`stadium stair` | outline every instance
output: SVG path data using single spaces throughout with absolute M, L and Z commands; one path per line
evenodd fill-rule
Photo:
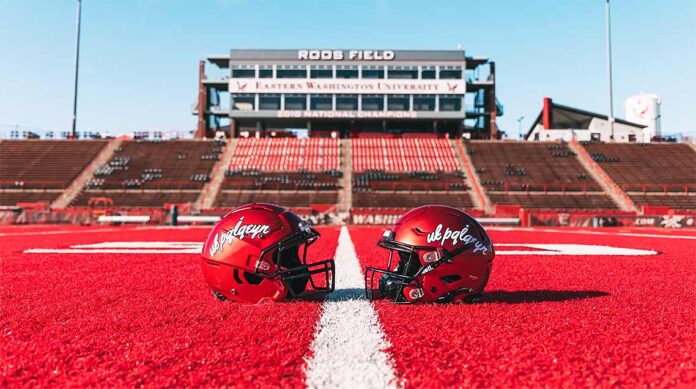
M 220 159 L 212 170 L 210 180 L 204 187 L 194 206 L 194 211 L 199 211 L 203 209 L 208 209 L 212 208 L 216 197 L 217 197 L 223 182 L 225 179 L 225 171 L 230 167 L 235 148 L 238 140 L 231 137 L 227 142 L 225 149 Z
M 453 139 L 452 141 L 456 145 L 455 150 L 458 158 L 466 173 L 466 182 L 469 187 L 472 188 L 471 197 L 474 204 L 477 209 L 482 209 L 489 214 L 494 214 L 494 208 L 492 203 L 483 189 L 478 175 L 473 168 L 473 164 L 466 151 L 466 146 L 461 143 L 461 141 Z
M 575 152 L 578 160 L 587 171 L 588 171 L 603 190 L 619 207 L 622 211 L 631 212 L 639 212 L 635 204 L 631 199 L 592 158 L 585 148 L 576 140 L 574 140 L 568 144 L 569 149 Z
M 92 179 L 97 168 L 108 163 L 114 155 L 116 149 L 120 147 L 122 140 L 118 139 L 111 139 L 97 156 L 70 184 L 62 193 L 62 194 L 51 203 L 51 208 L 56 209 L 63 209 L 69 206 L 74 199 L 78 196 L 90 179 Z
M 696 143 L 687 142 L 687 143 L 696 153 Z
M 339 209 L 338 207 L 339 212 L 349 212 L 352 206 L 352 152 L 351 141 L 347 139 L 340 140 L 341 155 L 342 161 L 340 162 L 343 169 L 343 177 L 341 180 L 341 189 L 338 195 L 339 203 L 338 201 Z

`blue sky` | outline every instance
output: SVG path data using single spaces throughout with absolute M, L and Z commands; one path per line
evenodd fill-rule
M 83 0 L 81 63 L 78 128 L 82 130 L 109 130 L 112 134 L 142 129 L 185 130 L 195 127 L 195 117 L 190 114 L 197 93 L 197 62 L 208 54 L 225 53 L 232 48 L 315 48 L 456 49 L 458 43 L 472 56 L 487 56 L 496 61 L 498 96 L 506 110 L 499 122 L 502 129 L 517 134 L 517 117 L 524 116 L 524 127 L 528 126 L 541 108 L 544 95 L 559 103 L 603 113 L 607 111 L 604 34 L 604 1 L 600 0 L 373 1 L 185 0 Z M 0 0 L 0 133 L 14 127 L 61 130 L 71 126 L 75 0 Z M 662 97 L 662 125 L 664 133 L 696 132 L 696 0 L 612 0 L 615 115 L 623 118 L 623 99 L 638 92 L 656 93 Z

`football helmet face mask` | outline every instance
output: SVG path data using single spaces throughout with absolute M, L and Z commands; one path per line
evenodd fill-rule
M 278 301 L 293 297 L 306 297 L 314 294 L 328 293 L 334 291 L 334 259 L 307 262 L 307 250 L 320 237 L 319 233 L 295 214 L 275 205 L 256 203 L 238 207 L 223 217 L 210 233 L 203 247 L 201 266 L 206 281 L 218 299 L 250 303 L 255 303 L 265 300 Z
M 388 298 L 400 303 L 468 301 L 481 294 L 488 280 L 494 256 L 494 249 L 488 234 L 476 220 L 462 211 L 446 206 L 431 205 L 413 209 L 401 217 L 394 226 L 385 231 L 377 245 L 390 251 L 386 268 L 367 267 L 365 273 L 365 285 L 367 297 L 371 299 Z

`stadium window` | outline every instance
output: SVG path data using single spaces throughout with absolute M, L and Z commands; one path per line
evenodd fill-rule
M 254 78 L 255 76 L 255 70 L 253 69 L 232 69 L 232 78 Z
M 434 70 L 429 70 L 431 69 L 425 70 L 425 69 L 421 71 L 421 78 L 424 79 L 436 79 L 436 71 Z
M 409 97 L 401 95 L 394 95 L 392 96 L 388 96 L 387 101 L 387 111 L 405 111 L 409 110 Z
M 272 78 L 273 76 L 273 70 L 271 69 L 259 69 L 259 78 Z
M 280 110 L 281 96 L 277 94 L 261 94 L 259 97 L 259 110 Z
M 331 111 L 333 108 L 332 103 L 332 99 L 331 95 L 310 95 L 310 109 L 312 110 Z
M 286 110 L 306 110 L 306 95 L 285 95 L 285 104 L 284 106 Z
M 418 79 L 418 69 L 388 69 L 388 79 Z
M 384 99 L 382 95 L 362 95 L 362 111 L 384 111 Z
M 462 111 L 462 96 L 439 96 L 439 111 Z
M 436 102 L 435 96 L 414 96 L 414 108 L 413 106 L 414 111 L 435 111 L 435 100 Z
M 358 95 L 337 95 L 336 100 L 336 110 L 356 111 L 358 108 Z
M 255 106 L 255 102 L 254 95 L 248 94 L 242 95 L 232 95 L 232 109 L 239 111 L 253 111 Z
M 362 78 L 367 79 L 383 79 L 384 77 L 384 70 L 382 69 L 363 69 L 362 72 Z
M 440 79 L 462 79 L 462 71 L 460 70 L 440 70 Z
M 276 72 L 276 76 L 278 79 L 285 78 L 306 78 L 306 69 L 302 68 L 303 69 L 277 69 Z
M 333 78 L 333 70 L 331 69 L 315 68 L 311 68 L 310 71 L 310 78 L 318 79 L 323 78 Z
M 355 79 L 359 78 L 359 73 L 357 69 L 337 69 L 336 72 L 336 78 L 349 79 Z

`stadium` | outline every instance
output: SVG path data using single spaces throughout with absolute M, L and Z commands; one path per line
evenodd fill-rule
M 544 98 L 518 141 L 508 138 L 498 121 L 506 112 L 495 90 L 503 87 L 496 77 L 496 59 L 457 50 L 356 49 L 350 48 L 242 49 L 199 57 L 193 129 L 143 131 L 111 136 L 85 132 L 13 131 L 0 142 L 0 309 L 2 346 L 0 380 L 3 386 L 292 387 L 324 388 L 649 386 L 691 387 L 696 381 L 696 145 L 689 136 L 677 140 L 661 134 L 659 96 L 641 93 L 626 100 L 624 120 Z M 199 273 L 213 227 L 231 211 L 252 203 L 276 204 L 296 214 L 321 237 L 310 241 L 312 258 L 334 258 L 335 291 L 326 296 L 242 304 L 214 299 Z M 496 255 L 485 292 L 463 304 L 403 304 L 366 298 L 368 270 L 384 261 L 383 233 L 414 208 L 434 205 L 452 207 L 478 220 L 490 236 Z M 234 269 L 236 283 L 250 287 L 263 281 Z M 245 234 L 215 241 L 211 254 Z

